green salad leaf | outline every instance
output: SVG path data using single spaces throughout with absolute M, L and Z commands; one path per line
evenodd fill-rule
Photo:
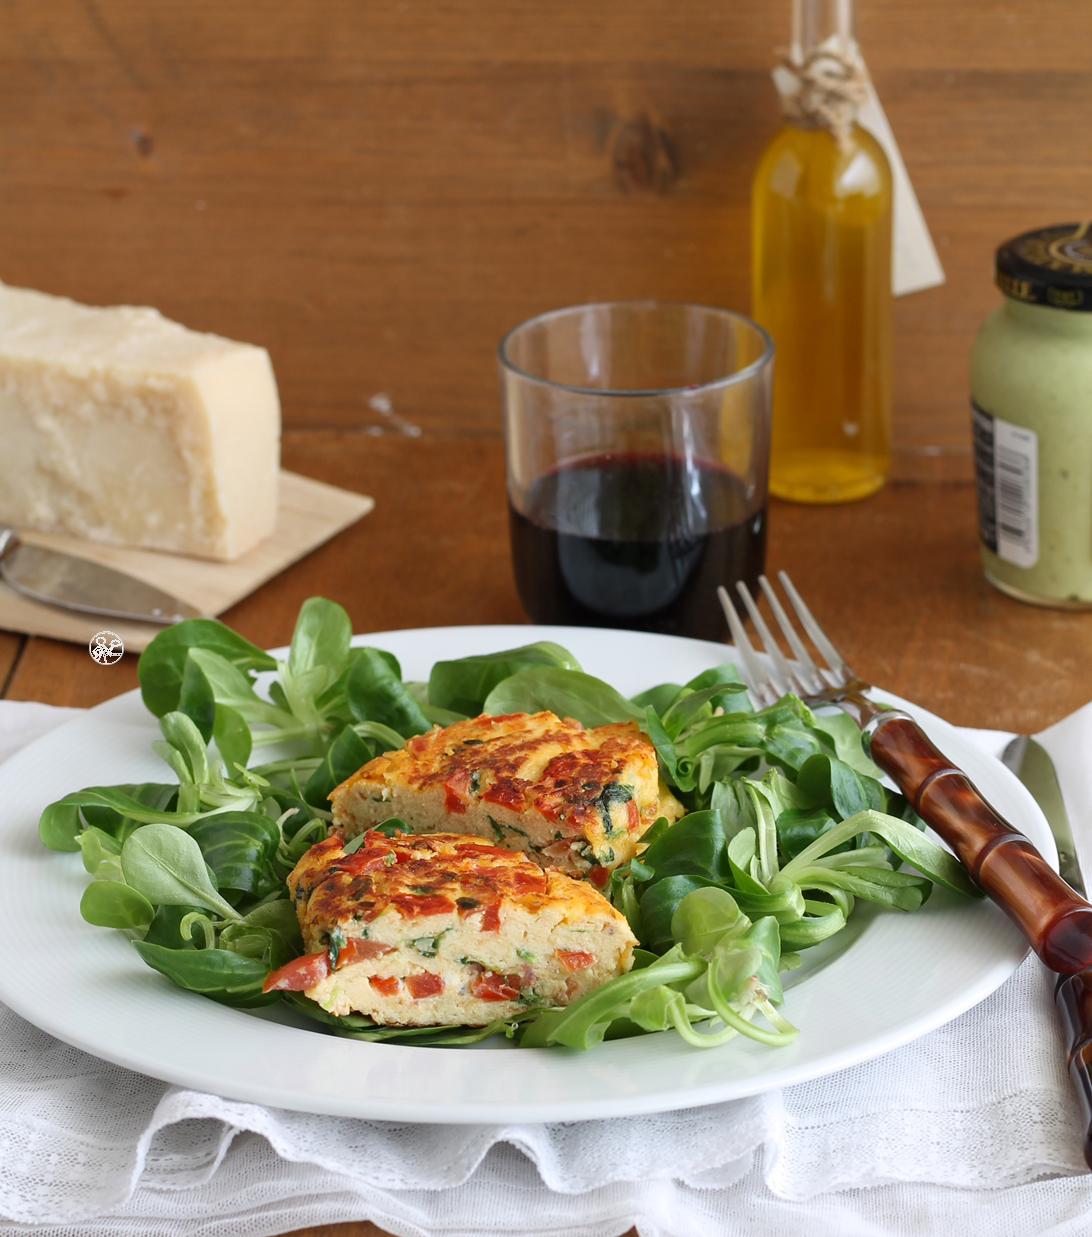
M 427 703 L 464 717 L 475 716 L 485 711 L 485 701 L 499 684 L 523 669 L 540 665 L 579 672 L 581 667 L 568 651 L 555 643 L 544 641 L 495 653 L 473 655 L 453 660 L 435 662 L 427 684 Z
M 161 631 L 143 652 L 138 663 L 138 679 L 145 706 L 157 717 L 178 709 L 182 693 L 186 664 L 191 650 L 200 649 L 219 655 L 242 673 L 276 669 L 275 660 L 218 621 L 210 619 L 189 619 Z
M 402 682 L 400 669 L 396 661 L 374 649 L 360 649 L 349 674 L 347 685 L 347 698 L 354 717 L 359 721 L 377 722 L 396 732 L 403 740 L 428 730 L 432 724 Z
M 500 682 L 492 689 L 484 702 L 482 711 L 494 715 L 551 711 L 563 718 L 572 718 L 589 728 L 609 724 L 644 719 L 644 711 L 601 680 L 577 670 L 551 665 L 535 665 L 521 670 Z

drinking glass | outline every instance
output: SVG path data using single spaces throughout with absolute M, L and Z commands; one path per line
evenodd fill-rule
M 741 579 L 753 586 L 764 567 L 773 343 L 751 320 L 730 311 L 690 304 L 629 301 L 576 306 L 541 315 L 514 328 L 500 342 L 499 357 L 513 566 L 520 598 L 530 618 L 536 623 L 619 627 L 720 640 L 727 627 L 714 590 Z

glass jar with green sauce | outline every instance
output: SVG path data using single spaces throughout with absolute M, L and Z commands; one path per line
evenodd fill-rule
M 1005 299 L 980 328 L 972 350 L 971 380 L 974 447 L 982 556 L 986 578 L 1005 593 L 1030 603 L 1063 608 L 1092 608 L 1092 236 L 1092 223 L 1061 225 L 1026 233 L 1003 244 L 996 253 L 996 281 Z

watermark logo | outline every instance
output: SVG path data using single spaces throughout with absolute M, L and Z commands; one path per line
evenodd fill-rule
M 122 640 L 117 634 L 110 631 L 101 631 L 92 638 L 89 644 L 89 651 L 92 658 L 96 663 L 103 665 L 113 665 L 124 655 L 124 646 Z

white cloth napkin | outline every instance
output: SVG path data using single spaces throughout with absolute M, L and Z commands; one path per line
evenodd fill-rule
M 332 1118 L 272 1109 L 177 1088 L 112 1066 L 57 1042 L 0 1006 L 0 1233 L 77 1237 L 160 1234 L 164 1237 L 264 1237 L 308 1225 L 367 1219 L 402 1237 L 473 1237 L 520 1232 L 537 1237 L 615 1237 L 635 1225 L 642 1237 L 944 1237 L 959 1231 L 1005 1237 L 1085 1237 L 1092 1224 L 1092 1182 L 1080 1155 L 1081 1123 L 1064 1068 L 1064 1045 L 1054 1016 L 1049 976 L 1031 958 L 1003 988 L 963 1017 L 896 1052 L 812 1083 L 716 1106 L 639 1118 L 549 1125 L 444 1127 Z M 1074 821 L 1092 820 L 1092 706 L 1045 732 Z M 0 702 L 0 754 L 7 754 L 75 711 Z M 1008 735 L 968 731 L 987 750 L 998 753 Z

